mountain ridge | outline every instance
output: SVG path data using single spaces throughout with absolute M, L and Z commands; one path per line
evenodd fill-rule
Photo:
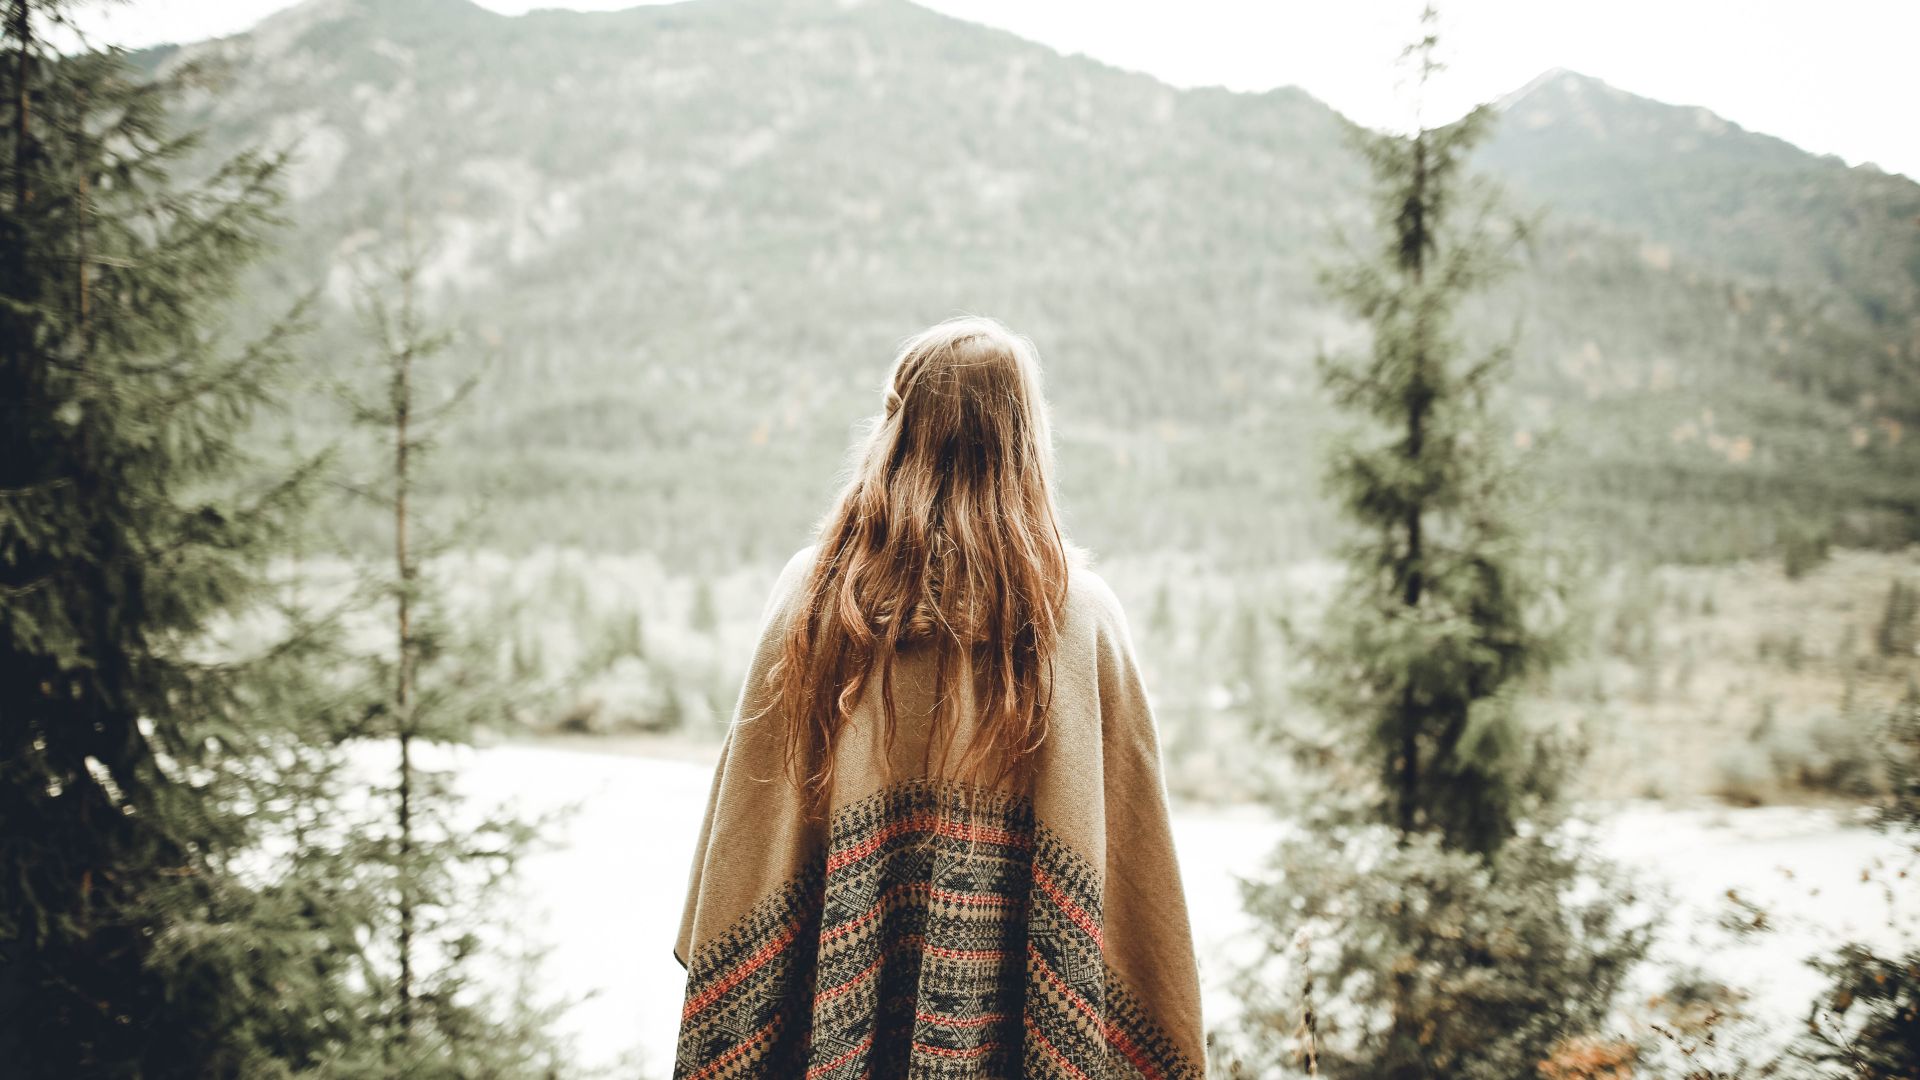
M 362 19 L 364 1 L 317 0 L 268 33 L 206 44 L 229 68 L 228 90 L 191 100 L 181 120 L 209 131 L 209 152 L 299 139 L 290 179 L 295 229 L 264 273 L 254 308 L 307 282 L 331 282 L 317 353 L 350 353 L 350 265 L 391 233 L 400 176 L 419 180 L 424 231 L 441 245 L 427 275 L 443 314 L 502 362 L 459 437 L 457 487 L 492 487 L 504 507 L 487 542 L 513 543 L 536 520 L 563 540 L 667 549 L 778 551 L 810 521 L 891 346 L 910 329 L 961 309 L 995 313 L 1041 340 L 1062 412 L 1061 436 L 1089 466 L 1066 481 L 1091 538 L 1115 550 L 1208 545 L 1229 553 L 1315 550 L 1330 539 L 1310 470 L 1256 466 L 1313 456 L 1330 424 L 1311 389 L 1312 355 L 1356 339 L 1353 324 L 1319 297 L 1313 271 L 1332 234 L 1365 223 L 1364 174 L 1342 142 L 1339 114 L 1297 87 L 1256 93 L 1183 88 L 897 0 L 852 7 L 707 0 L 605 13 L 493 14 L 461 0 L 409 0 Z M 1472 334 L 1489 341 L 1523 309 L 1534 312 L 1512 399 L 1516 427 L 1566 436 L 1536 443 L 1556 482 L 1583 493 L 1571 519 L 1600 515 L 1622 468 L 1650 471 L 1661 487 L 1712 503 L 1700 535 L 1671 543 L 1691 558 L 1775 543 L 1786 502 L 1814 498 L 1820 514 L 1865 537 L 1906 528 L 1878 456 L 1910 454 L 1912 443 L 1853 445 L 1854 431 L 1909 412 L 1902 393 L 1862 407 L 1900 298 L 1889 293 L 1881 322 L 1862 314 L 1845 278 L 1817 297 L 1721 236 L 1668 237 L 1662 220 L 1563 203 L 1529 274 L 1474 310 Z M 781 488 L 769 521 L 750 522 L 707 484 Z M 1579 141 L 1578 113 L 1518 132 L 1520 156 L 1548 136 Z M 1537 200 L 1525 163 L 1500 162 L 1505 123 L 1490 146 L 1498 179 Z M 1789 416 L 1736 463 L 1727 451 L 1769 416 Z M 1695 443 L 1674 441 L 1710 405 L 1721 429 Z M 1142 501 L 1161 504 L 1173 522 L 1133 521 Z M 671 526 L 661 507 L 691 507 L 699 522 Z M 1811 496 L 1794 477 L 1810 467 L 1829 482 Z M 316 409 L 307 419 L 320 437 L 335 429 Z
M 1169 83 L 1146 71 L 1113 63 L 1080 51 L 1068 52 L 1022 37 L 1013 31 L 942 12 L 910 0 L 685 0 L 601 10 L 578 10 L 562 7 L 535 8 L 512 14 L 495 11 L 473 0 L 303 0 L 265 16 L 253 26 L 208 42 L 254 34 L 274 23 L 288 18 L 306 24 L 358 14 L 401 11 L 410 17 L 436 13 L 509 20 L 561 18 L 616 19 L 663 11 L 693 12 L 700 9 L 731 8 L 785 13 L 840 13 L 877 8 L 911 9 L 942 19 L 1005 35 L 1028 45 L 1048 49 L 1064 59 L 1088 61 L 1118 72 L 1143 76 L 1174 90 L 1212 90 L 1252 97 L 1278 92 L 1298 92 L 1339 110 L 1297 84 L 1287 83 L 1260 90 L 1235 90 L 1218 85 L 1182 86 Z M 1800 154 L 1837 163 L 1849 169 L 1866 169 L 1892 176 L 1905 175 L 1870 160 L 1849 164 L 1841 155 L 1812 151 L 1780 136 L 1730 120 L 1711 106 L 1671 102 L 1616 85 L 1602 77 L 1556 65 L 1486 103 L 1503 111 L 1525 101 L 1529 94 L 1557 83 L 1573 82 L 1613 94 L 1700 114 L 1739 133 L 1779 142 Z M 182 41 L 169 44 L 190 47 L 203 41 Z
M 1900 174 L 1848 165 L 1837 156 L 1813 154 L 1777 136 L 1751 131 L 1703 107 L 1675 105 L 1632 94 L 1591 76 L 1564 71 L 1546 73 L 1503 101 L 1501 126 L 1477 159 L 1524 195 L 1558 210 L 1669 243 L 1739 276 L 1837 293 L 1855 307 L 1849 316 L 1895 332 L 1920 330 L 1920 185 Z

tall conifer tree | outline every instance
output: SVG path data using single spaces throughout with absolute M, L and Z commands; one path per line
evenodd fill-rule
M 1463 298 L 1503 269 L 1520 224 L 1501 225 L 1497 200 L 1468 174 L 1467 154 L 1492 118 L 1484 107 L 1451 124 L 1401 134 L 1352 129 L 1374 179 L 1374 238 L 1348 263 L 1327 271 L 1324 284 L 1368 329 L 1364 352 L 1320 364 L 1331 397 L 1359 421 L 1333 453 L 1329 484 L 1351 527 L 1344 582 L 1308 652 L 1315 668 L 1308 689 L 1335 734 L 1306 755 L 1304 775 L 1325 782 L 1294 807 L 1303 827 L 1278 847 L 1274 880 L 1249 884 L 1246 904 L 1261 928 L 1262 956 L 1245 974 L 1246 1046 L 1222 1056 L 1229 1075 L 1271 1075 L 1278 1061 L 1343 1078 L 1501 1080 L 1530 1075 L 1566 1040 L 1591 1035 L 1603 1021 L 1626 972 L 1646 951 L 1648 928 L 1626 920 L 1628 898 L 1609 866 L 1557 835 L 1559 753 L 1514 707 L 1525 679 L 1544 670 L 1560 649 L 1517 517 L 1518 485 L 1488 411 L 1508 352 L 1471 355 L 1453 321 Z M 1407 55 L 1420 89 L 1439 68 L 1432 8 Z
M 278 159 L 249 153 L 220 165 L 198 186 L 172 180 L 195 140 L 168 133 L 163 114 L 186 68 L 161 81 L 140 80 L 113 50 L 55 51 L 47 35 L 71 30 L 68 0 L 6 0 L 0 11 L 0 589 L 0 1062 L 9 1076 L 257 1077 L 306 1069 L 354 1040 L 352 902 L 326 847 L 263 850 L 262 837 L 298 834 L 330 780 L 325 692 L 301 658 L 312 642 L 298 630 L 249 655 L 214 640 L 222 617 L 266 609 L 265 564 L 303 498 L 311 468 L 253 484 L 240 437 L 285 364 L 298 313 L 251 345 L 223 342 L 219 312 L 275 219 Z
M 1334 452 L 1329 484 L 1353 529 L 1344 587 L 1319 644 L 1317 692 L 1329 715 L 1352 719 L 1381 769 L 1382 814 L 1404 834 L 1432 829 L 1447 846 L 1490 852 L 1512 833 L 1519 800 L 1535 774 L 1526 735 L 1510 704 L 1518 681 L 1552 661 L 1555 637 L 1539 628 L 1523 537 L 1515 528 L 1516 481 L 1500 455 L 1504 442 L 1488 416 L 1489 397 L 1507 365 L 1508 349 L 1470 356 L 1454 323 L 1460 301 L 1508 267 L 1504 252 L 1520 232 L 1516 223 L 1500 229 L 1497 203 L 1467 174 L 1467 153 L 1486 132 L 1492 113 L 1483 105 L 1454 123 L 1403 134 L 1354 128 L 1351 135 L 1371 168 L 1377 232 L 1371 249 L 1324 273 L 1324 284 L 1371 332 L 1367 351 L 1355 357 L 1321 359 L 1322 378 L 1336 403 L 1363 422 Z M 1438 69 L 1432 9 L 1408 54 L 1421 94 Z

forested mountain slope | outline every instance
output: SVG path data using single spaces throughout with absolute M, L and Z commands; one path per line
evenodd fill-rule
M 1920 331 L 1920 183 L 1869 165 L 1850 168 L 1836 158 L 1811 155 L 1779 139 L 1747 131 L 1702 108 L 1677 106 L 1642 98 L 1578 73 L 1554 70 L 1500 102 L 1505 118 L 1480 158 L 1518 192 L 1562 212 L 1627 230 L 1740 277 L 1796 287 L 1822 302 L 1833 316 L 1882 330 Z
M 702 0 L 609 13 L 493 14 L 463 0 L 310 0 L 243 35 L 142 56 L 160 66 L 186 55 L 221 61 L 225 83 L 200 94 L 182 121 L 209 129 L 207 152 L 296 143 L 286 244 L 249 296 L 249 318 L 263 317 L 305 287 L 324 289 L 315 370 L 337 370 L 352 354 L 353 267 L 396 235 L 400 181 L 410 175 L 436 253 L 428 272 L 436 305 L 487 379 L 453 437 L 443 494 L 489 493 L 479 544 L 582 542 L 711 563 L 774 557 L 797 544 L 832 489 L 835 470 L 899 337 L 956 311 L 990 312 L 1037 339 L 1052 381 L 1070 522 L 1103 551 L 1196 548 L 1225 563 L 1300 556 L 1332 539 L 1317 489 L 1319 439 L 1331 422 L 1312 373 L 1317 349 L 1351 343 L 1355 331 L 1316 295 L 1313 276 L 1337 229 L 1363 221 L 1363 178 L 1333 111 L 1301 91 L 1182 90 L 895 0 Z M 1510 407 L 1516 442 L 1540 463 L 1560 528 L 1597 532 L 1613 552 L 1702 559 L 1774 549 L 1789 527 L 1878 542 L 1914 535 L 1915 454 L 1911 294 L 1879 270 L 1920 253 L 1914 234 L 1890 232 L 1857 264 L 1860 205 L 1905 206 L 1916 185 L 1878 176 L 1891 194 L 1750 204 L 1734 214 L 1778 224 L 1768 232 L 1723 226 L 1725 191 L 1680 183 L 1638 217 L 1609 201 L 1655 150 L 1561 119 L 1538 87 L 1509 112 L 1486 163 L 1520 198 L 1551 211 L 1526 267 L 1482 307 L 1477 337 L 1522 332 Z M 328 439 L 339 422 L 318 405 L 304 413 L 308 440 Z M 1556 178 L 1561 160 L 1588 162 L 1578 186 Z M 1829 164 L 1769 140 L 1780 160 Z M 1830 251 L 1808 250 L 1807 236 L 1836 237 Z

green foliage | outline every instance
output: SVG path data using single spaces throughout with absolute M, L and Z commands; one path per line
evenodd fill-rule
M 144 82 L 112 52 L 56 56 L 38 44 L 68 5 L 11 0 L 0 40 L 0 239 L 0 756 L 0 1055 L 11 1077 L 241 1078 L 553 1075 L 558 1063 L 533 1005 L 516 1005 L 494 1026 L 489 990 L 471 982 L 475 918 L 421 920 L 451 962 L 420 982 L 421 1007 L 446 1021 L 396 1052 L 400 1016 L 386 991 L 396 891 L 481 896 L 426 844 L 400 851 L 377 825 L 382 793 L 368 803 L 361 737 L 389 711 L 341 666 L 350 652 L 345 623 L 303 591 L 299 563 L 323 462 L 270 460 L 245 453 L 249 424 L 277 401 L 300 309 L 246 345 L 228 346 L 222 313 L 277 215 L 281 159 L 241 154 L 192 187 L 170 179 L 194 145 L 164 128 L 170 98 L 204 77 L 190 66 Z M 441 827 L 479 872 L 495 873 L 522 839 L 510 826 L 464 820 Z M 274 558 L 292 552 L 296 566 L 276 571 Z
M 703 577 L 696 583 L 689 616 L 689 626 L 693 633 L 704 635 L 712 635 L 718 627 L 718 617 L 711 582 Z
M 1920 683 L 1909 681 L 1906 695 L 1891 727 L 1893 753 L 1886 755 L 1890 776 L 1890 795 L 1882 811 L 1879 824 L 1890 831 L 1920 834 Z
M 1712 763 L 1716 777 L 1713 794 L 1740 805 L 1761 805 L 1788 791 L 1814 792 L 1861 800 L 1873 799 L 1886 791 L 1885 742 L 1892 716 L 1880 707 L 1860 703 L 1850 689 L 1833 708 L 1814 711 L 1792 726 L 1781 724 L 1770 702 L 1744 738 L 1724 743 Z
M 1562 839 L 1530 831 L 1511 839 L 1491 856 L 1449 848 L 1431 831 L 1400 842 L 1389 829 L 1307 832 L 1283 843 L 1274 859 L 1272 880 L 1246 887 L 1247 910 L 1258 921 L 1262 962 L 1240 988 L 1255 1039 L 1226 1053 L 1227 1075 L 1270 1076 L 1275 1062 L 1302 1063 L 1302 986 L 1314 987 L 1319 1075 L 1335 1078 L 1426 1077 L 1496 1080 L 1529 1077 L 1562 1041 L 1600 1030 L 1627 973 L 1645 955 L 1651 926 L 1627 917 L 1634 894 L 1607 866 Z
M 1146 623 L 1147 632 L 1164 641 L 1172 636 L 1176 629 L 1175 620 L 1169 584 L 1163 580 L 1155 590 L 1152 604 Z
M 520 997 L 503 1010 L 482 976 L 503 966 L 502 947 L 484 934 L 523 853 L 541 837 L 541 827 L 508 809 L 478 812 L 455 786 L 453 768 L 433 765 L 423 757 L 471 744 L 475 731 L 502 720 L 515 691 L 501 679 L 500 647 L 482 634 L 456 631 L 443 594 L 425 570 L 428 558 L 446 542 L 425 529 L 415 497 L 440 425 L 476 386 L 476 376 L 449 381 L 442 370 L 455 339 L 429 326 L 418 283 L 431 249 L 416 237 L 410 201 L 402 205 L 399 235 L 391 258 L 376 257 L 360 289 L 375 389 L 339 386 L 342 401 L 380 451 L 375 476 L 341 486 L 359 499 L 376 502 L 390 524 L 391 574 L 367 573 L 360 590 L 387 626 L 386 646 L 357 658 L 364 709 L 355 742 L 362 751 L 390 750 L 396 762 L 392 788 L 379 787 L 360 835 L 355 871 L 380 897 L 363 926 L 372 941 L 364 966 L 372 1008 L 363 1048 L 369 1076 L 544 1078 L 558 1069 L 561 1051 L 546 1029 L 553 1010 Z
M 1891 584 L 1875 634 L 1876 649 L 1882 657 L 1913 657 L 1920 645 L 1920 590 L 1896 578 Z
M 1809 1010 L 1808 1029 L 1796 1048 L 1798 1057 L 1831 1074 L 1868 1078 L 1920 1076 L 1920 951 L 1910 949 L 1892 956 L 1857 941 L 1814 963 L 1829 985 Z M 1880 817 L 1881 828 L 1909 839 L 1916 854 L 1920 854 L 1920 691 L 1914 691 L 1889 727 L 1886 754 L 1893 779 L 1892 794 Z
M 1783 568 L 1788 579 L 1800 579 L 1830 560 L 1832 543 L 1830 534 L 1824 529 L 1801 527 L 1791 529 L 1783 543 Z
M 357 894 L 339 885 L 341 865 L 328 845 L 307 843 L 340 776 L 326 739 L 338 717 L 310 665 L 323 632 L 283 611 L 278 633 L 222 640 L 213 629 L 239 613 L 274 614 L 262 567 L 302 505 L 314 473 L 304 468 L 255 486 L 236 479 L 249 462 L 236 445 L 250 417 L 270 403 L 299 317 L 282 318 L 250 344 L 225 340 L 220 313 L 277 216 L 279 160 L 246 153 L 222 162 L 202 185 L 182 186 L 169 178 L 194 142 L 169 133 L 163 120 L 192 70 L 144 82 L 111 51 L 57 55 L 43 43 L 72 7 L 54 0 L 9 0 L 0 34 L 0 474 L 0 1055 L 10 1076 L 276 1077 L 318 1066 L 355 1036 L 351 981 Z
M 1533 775 L 1523 764 L 1528 737 L 1512 707 L 1513 690 L 1556 656 L 1556 642 L 1540 628 L 1541 589 L 1531 574 L 1524 540 L 1516 528 L 1515 481 L 1490 418 L 1489 397 L 1509 360 L 1507 349 L 1470 359 L 1453 321 L 1461 297 L 1505 269 L 1504 248 L 1484 224 L 1498 212 L 1491 196 L 1462 175 L 1467 152 L 1484 133 L 1489 114 L 1480 109 L 1453 125 L 1405 137 L 1356 129 L 1353 136 L 1372 167 L 1378 247 L 1325 274 L 1327 285 L 1372 330 L 1369 352 L 1356 358 L 1322 358 L 1322 378 L 1336 403 L 1366 422 L 1335 449 L 1328 482 L 1355 534 L 1344 546 L 1347 579 L 1315 650 L 1320 677 L 1316 696 L 1326 712 L 1359 725 L 1367 757 L 1380 761 L 1386 816 L 1404 832 L 1434 828 L 1448 845 L 1489 852 L 1512 832 Z
M 1920 950 L 1888 957 L 1855 942 L 1815 965 L 1831 981 L 1826 994 L 1812 1006 L 1810 1020 L 1810 1060 L 1837 1069 L 1844 1075 L 1868 1078 L 1920 1076 Z
M 1520 691 L 1563 652 L 1548 616 L 1559 597 L 1545 586 L 1519 517 L 1519 476 L 1506 462 L 1490 414 L 1510 354 L 1504 349 L 1474 357 L 1454 325 L 1462 297 L 1506 268 L 1504 237 L 1492 232 L 1499 204 L 1463 173 L 1467 153 L 1488 122 L 1483 109 L 1448 127 L 1404 136 L 1354 131 L 1372 170 L 1377 244 L 1325 276 L 1328 286 L 1372 331 L 1365 354 L 1320 364 L 1330 396 L 1361 423 L 1335 451 L 1328 483 L 1353 531 L 1343 547 L 1346 574 L 1310 650 L 1310 697 L 1337 726 L 1328 743 L 1311 748 L 1318 778 L 1293 792 L 1302 827 L 1280 846 L 1270 880 L 1248 884 L 1245 897 L 1264 938 L 1261 960 L 1245 972 L 1243 996 L 1252 1002 L 1229 1075 L 1267 1075 L 1312 1053 L 1314 1071 L 1339 1078 L 1527 1077 L 1569 1041 L 1590 1036 L 1607 1015 L 1629 969 L 1646 954 L 1651 925 L 1633 920 L 1634 895 L 1608 864 L 1571 840 L 1555 809 L 1571 753 L 1528 723 L 1517 704 Z M 1429 8 L 1422 39 L 1409 49 L 1423 84 L 1436 67 Z M 1311 1007 L 1307 1047 L 1295 1021 Z

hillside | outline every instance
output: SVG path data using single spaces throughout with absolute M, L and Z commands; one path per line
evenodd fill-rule
M 1334 112 L 1304 93 L 1181 90 L 894 0 L 706 0 L 598 14 L 551 11 L 507 18 L 458 0 L 312 0 L 236 37 L 147 55 L 157 65 L 188 55 L 221 61 L 227 82 L 193 100 L 182 122 L 208 128 L 208 152 L 297 143 L 285 248 L 259 275 L 246 317 L 255 323 L 305 287 L 325 288 L 315 371 L 338 372 L 359 347 L 349 334 L 354 266 L 393 237 L 401 178 L 411 174 L 438 250 L 429 274 L 436 302 L 488 379 L 453 439 L 444 495 L 488 492 L 483 544 L 578 543 L 718 565 L 784 554 L 823 507 L 855 418 L 866 414 L 893 343 L 926 322 L 963 310 L 993 313 L 1037 339 L 1058 412 L 1068 513 L 1082 539 L 1103 551 L 1197 550 L 1225 564 L 1299 557 L 1333 538 L 1317 492 L 1317 441 L 1329 422 L 1312 382 L 1315 350 L 1355 336 L 1316 296 L 1312 276 L 1334 229 L 1361 221 L 1363 182 Z M 1720 213 L 1710 189 L 1666 218 L 1608 214 L 1597 184 L 1560 195 L 1539 159 L 1548 152 L 1604 160 L 1621 139 L 1583 137 L 1540 97 L 1521 108 L 1532 144 L 1504 132 L 1487 157 L 1496 175 L 1554 212 L 1529 269 L 1479 312 L 1483 338 L 1525 327 L 1510 408 L 1518 442 L 1540 461 L 1563 529 L 1601 532 L 1613 552 L 1700 559 L 1771 550 L 1795 527 L 1871 542 L 1916 535 L 1915 486 L 1914 336 L 1893 325 L 1905 299 L 1874 300 L 1871 266 L 1808 295 L 1802 233 L 1834 234 L 1833 207 L 1736 246 L 1684 225 Z M 310 440 L 331 438 L 339 421 L 317 404 L 303 413 Z M 1889 235 L 1890 258 L 1914 258 L 1920 242 Z
M 1555 70 L 1500 102 L 1505 119 L 1481 156 L 1482 165 L 1501 175 L 1515 191 L 1567 215 L 1604 223 L 1746 279 L 1806 289 L 1831 316 L 1877 330 L 1920 335 L 1920 183 L 1867 166 L 1850 168 L 1836 158 L 1810 155 L 1780 139 L 1746 131 L 1705 109 L 1676 106 L 1641 98 L 1579 73 Z

